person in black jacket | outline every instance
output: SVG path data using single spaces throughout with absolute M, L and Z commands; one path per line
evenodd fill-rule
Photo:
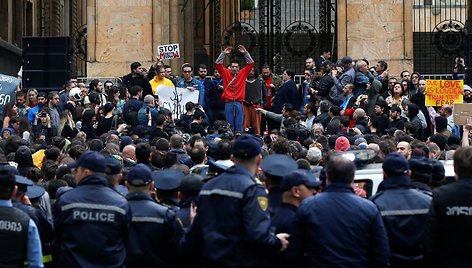
M 322 99 L 326 99 L 330 101 L 332 101 L 329 95 L 330 91 L 334 84 L 332 77 L 328 74 L 331 72 L 331 68 L 328 64 L 324 64 L 322 65 L 317 65 L 315 69 L 316 74 L 316 78 L 313 80 L 312 85 L 313 91 L 309 92 L 312 94 L 322 97 Z
M 166 139 L 169 140 L 169 135 L 163 130 L 164 126 L 166 123 L 166 119 L 164 115 L 160 113 L 161 114 L 158 114 L 155 121 L 156 121 L 156 127 L 152 128 L 151 132 L 150 133 L 149 141 L 151 141 L 155 138 L 157 137 L 161 137 Z
M 150 84 L 148 80 L 144 78 L 142 74 L 143 68 L 142 68 L 140 63 L 138 62 L 133 62 L 130 67 L 131 69 L 131 73 L 123 77 L 122 83 L 130 90 L 133 86 L 137 85 L 141 87 L 142 87 L 143 91 L 142 98 L 147 95 L 153 95 L 152 89 Z
M 431 204 L 425 225 L 423 248 L 428 267 L 468 267 L 472 261 L 472 256 L 469 249 L 472 248 L 472 233 L 470 227 L 472 224 L 472 209 L 471 205 L 472 201 L 472 147 L 468 146 L 459 148 L 454 154 L 454 166 L 456 182 L 444 185 L 434 190 Z
M 402 118 L 401 117 L 401 110 L 398 106 L 394 106 L 390 111 L 390 119 L 389 123 L 388 128 L 395 128 L 399 130 L 404 130 L 404 122 Z
M 57 136 L 57 128 L 51 124 L 51 120 L 50 111 L 48 107 L 43 107 L 35 116 L 35 120 L 32 128 L 33 132 L 37 138 L 38 138 L 44 135 L 46 144 L 51 144 L 52 138 L 52 137 Z
M 204 118 L 204 112 L 200 109 L 196 109 L 193 116 L 193 120 L 191 124 L 190 125 L 190 133 L 193 134 L 199 134 L 203 137 L 205 137 L 207 135 L 206 131 L 202 125 L 203 124 L 201 124 Z

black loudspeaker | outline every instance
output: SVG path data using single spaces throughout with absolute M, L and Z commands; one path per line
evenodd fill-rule
M 23 37 L 23 64 L 22 87 L 26 90 L 33 88 L 41 91 L 56 90 L 61 90 L 66 82 L 70 75 L 71 63 L 71 57 L 73 50 L 70 37 L 66 36 L 67 37 Z

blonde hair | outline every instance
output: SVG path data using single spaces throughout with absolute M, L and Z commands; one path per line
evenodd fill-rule
M 29 106 L 31 105 L 31 103 L 29 99 L 29 96 L 30 92 L 34 92 L 36 95 L 36 96 L 38 95 L 38 91 L 36 89 L 32 88 L 27 91 L 26 101 L 26 105 Z

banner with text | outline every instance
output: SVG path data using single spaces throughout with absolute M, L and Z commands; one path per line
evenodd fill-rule
M 185 104 L 190 101 L 198 104 L 199 91 L 197 90 L 192 91 L 188 89 L 184 88 L 174 87 L 162 85 L 159 85 L 156 89 L 155 93 L 163 103 L 163 107 L 170 110 L 173 114 L 173 118 L 180 118 L 180 115 L 186 112 L 185 109 Z
M 426 87 L 425 106 L 441 106 L 447 104 L 452 105 L 456 103 L 463 103 L 463 97 L 462 93 L 463 89 L 463 80 L 426 80 Z
M 15 96 L 14 96 L 16 88 L 20 82 L 20 79 L 11 76 L 0 74 L 0 114 L 2 114 L 4 105 L 9 102 L 11 101 L 15 102 Z
M 159 60 L 166 60 L 180 58 L 180 51 L 179 44 L 170 44 L 166 45 L 161 45 L 157 47 L 158 49 L 158 56 Z

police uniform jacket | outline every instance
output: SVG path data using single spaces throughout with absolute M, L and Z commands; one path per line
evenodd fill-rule
M 126 198 L 116 192 L 104 177 L 95 174 L 86 177 L 81 180 L 76 188 L 65 193 L 56 200 L 54 225 L 56 232 L 57 253 L 55 257 L 59 267 L 118 267 L 124 265 L 126 256 L 125 243 L 128 233 L 131 217 L 131 213 Z
M 393 176 L 386 179 L 382 182 L 382 190 L 370 198 L 377 206 L 381 214 L 389 239 L 392 260 L 407 261 L 416 261 L 423 258 L 421 246 L 425 221 L 431 201 L 431 197 L 414 189 L 410 189 L 410 178 L 407 176 Z
M 280 187 L 274 187 L 270 189 L 268 194 L 269 204 L 270 214 L 273 215 L 278 210 L 281 205 L 282 201 L 282 195 L 283 193 Z
M 178 223 L 176 219 L 175 214 L 172 210 L 155 202 L 149 195 L 142 192 L 134 192 L 127 195 L 132 215 L 132 220 L 126 247 L 127 251 L 127 259 L 126 264 L 130 267 L 175 267 L 177 259 L 176 255 L 178 244 L 184 233 L 182 228 Z
M 293 227 L 297 209 L 297 207 L 291 204 L 282 202 L 277 210 L 271 220 L 271 226 L 274 233 L 286 233 L 290 234 Z M 285 255 L 285 252 L 276 252 L 271 258 L 272 262 L 270 267 L 291 267 L 290 263 Z M 290 247 L 290 243 L 288 246 Z
M 202 259 L 205 266 L 226 267 L 243 267 L 264 265 L 269 254 L 280 250 L 282 246 L 281 242 L 270 230 L 270 219 L 267 196 L 262 185 L 257 183 L 249 170 L 241 166 L 236 165 L 231 167 L 224 173 L 205 184 L 200 193 L 200 205 L 196 216 L 189 232 L 189 246 L 197 251 L 197 258 Z
M 275 233 L 290 233 L 290 230 L 292 226 L 296 215 L 297 207 L 291 204 L 283 202 L 275 213 L 273 217 L 272 216 L 271 226 L 275 228 Z
M 290 245 L 286 254 L 290 257 L 294 267 L 386 267 L 389 262 L 389 245 L 386 231 L 379 212 L 375 205 L 370 201 L 355 195 L 351 185 L 344 183 L 329 183 L 322 194 L 305 199 L 297 210 L 294 226 L 290 239 Z M 306 253 L 306 259 L 303 258 Z
M 198 208 L 198 197 L 186 197 L 181 200 L 180 199 L 179 205 L 180 209 L 179 210 L 175 212 L 180 225 L 182 225 L 185 231 L 186 230 L 190 227 L 190 215 L 191 203 L 194 202 Z
M 21 203 L 16 199 L 12 197 L 12 205 L 26 213 L 30 218 L 30 219 L 34 221 L 37 227 L 41 242 L 43 258 L 44 263 L 52 261 L 52 243 L 54 239 L 54 235 L 52 222 L 47 219 L 46 211 L 42 207 L 36 208 L 32 206 L 25 205 Z
M 433 192 L 432 203 L 427 218 L 425 226 L 424 246 L 425 258 L 430 261 L 430 267 L 470 267 L 472 260 L 472 256 L 469 251 L 472 247 L 472 233 L 471 229 L 472 223 L 472 178 L 461 178 L 455 182 L 436 188 Z

